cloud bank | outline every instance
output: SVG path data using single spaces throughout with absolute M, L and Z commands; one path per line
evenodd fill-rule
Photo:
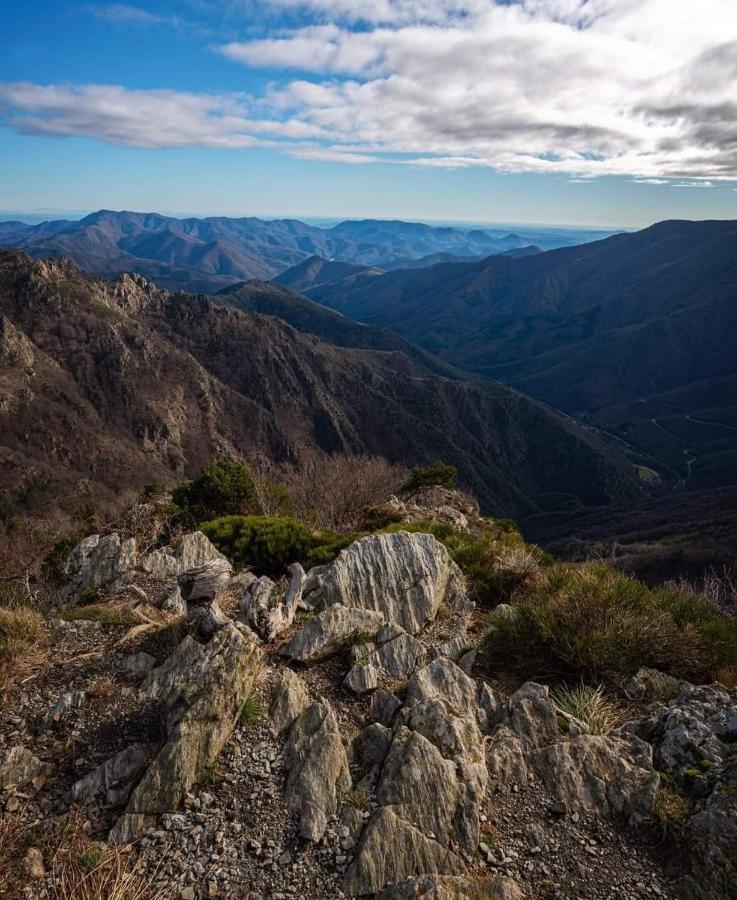
M 617 174 L 652 183 L 674 179 L 683 185 L 737 178 L 737 4 L 731 0 L 700 0 L 699 5 L 671 0 L 277 0 L 267 0 L 268 11 L 298 18 L 300 24 L 285 31 L 266 21 L 260 37 L 216 45 L 212 50 L 234 63 L 266 71 L 272 86 L 261 97 L 229 94 L 209 95 L 161 90 L 131 91 L 118 86 L 0 85 L 0 113 L 8 125 L 23 133 L 90 136 L 118 144 L 143 147 L 201 146 L 235 148 L 259 145 L 276 146 L 296 156 L 359 163 L 378 161 L 446 168 L 482 166 L 505 172 L 558 173 L 578 179 Z

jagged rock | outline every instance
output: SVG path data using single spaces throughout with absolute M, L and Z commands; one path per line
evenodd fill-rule
M 344 680 L 344 684 L 356 694 L 362 694 L 377 689 L 382 672 L 375 664 L 360 662 L 353 666 Z
M 313 616 L 290 640 L 281 650 L 282 655 L 301 662 L 310 663 L 324 659 L 346 648 L 356 639 L 374 635 L 384 623 L 384 617 L 379 613 L 374 611 L 352 608 L 336 604 Z
M 691 873 L 679 886 L 678 895 L 693 900 L 734 897 L 735 871 L 737 859 L 737 762 L 733 762 L 731 774 L 721 783 L 717 783 L 710 794 L 698 807 L 695 813 L 686 824 L 683 846 L 688 854 Z
M 290 669 L 282 669 L 274 688 L 270 710 L 270 714 L 275 733 L 280 734 L 290 727 L 294 721 L 310 703 L 309 693 L 301 678 Z
M 5 790 L 11 788 L 22 788 L 32 783 L 47 772 L 48 767 L 31 752 L 27 748 L 20 746 L 15 746 L 6 751 L 0 758 L 0 790 Z
M 486 683 L 481 683 L 477 688 L 478 708 L 477 715 L 480 727 L 483 734 L 489 734 L 493 728 L 501 719 L 504 713 L 505 700 L 502 694 L 494 689 Z
M 596 813 L 605 817 L 624 820 L 631 825 L 640 824 L 651 815 L 660 778 L 652 766 L 652 749 L 648 744 L 634 737 L 582 735 L 570 740 L 559 741 L 531 754 L 530 761 L 538 776 L 555 795 L 570 809 Z
M 525 894 L 517 882 L 510 878 L 502 876 L 479 876 L 481 877 L 423 875 L 408 880 L 384 890 L 377 896 L 376 900 L 523 900 Z
M 142 558 L 140 565 L 141 570 L 150 575 L 161 579 L 176 578 L 187 570 L 197 568 L 215 560 L 226 560 L 225 556 L 218 550 L 202 532 L 196 531 L 185 535 L 175 544 L 150 552 Z M 186 608 L 180 592 L 179 586 L 175 585 L 172 591 L 161 604 L 161 608 L 171 612 L 184 613 Z
M 400 882 L 417 872 L 459 874 L 467 868 L 464 860 L 450 849 L 401 818 L 389 807 L 381 807 L 370 820 L 362 834 L 354 860 L 346 874 L 342 887 L 349 897 L 357 897 L 376 894 L 388 884 Z
M 344 888 L 351 895 L 377 892 L 390 884 L 420 873 L 458 874 L 463 871 L 479 844 L 479 808 L 488 782 L 482 737 L 477 720 L 477 690 L 474 682 L 449 659 L 440 657 L 413 674 L 407 689 L 405 706 L 396 716 L 392 741 L 383 763 L 376 793 L 378 808 L 369 821 L 346 876 Z M 388 842 L 399 842 L 389 848 Z
M 527 682 L 509 698 L 506 716 L 510 726 L 520 739 L 527 750 L 540 748 L 553 742 L 559 737 L 559 730 L 556 710 L 549 696 L 548 687 L 532 682 Z
M 698 686 L 688 685 L 664 708 L 652 716 L 633 724 L 630 729 L 653 744 L 656 767 L 665 772 L 681 786 L 688 787 L 693 778 L 693 771 L 701 768 L 719 770 L 731 758 L 737 739 L 737 691 L 730 692 L 720 686 Z
M 514 785 L 524 786 L 528 784 L 528 771 L 524 748 L 521 740 L 508 726 L 502 725 L 494 733 L 487 757 L 487 767 L 490 777 L 496 780 L 500 789 L 509 790 Z
M 137 743 L 126 747 L 72 786 L 72 798 L 77 802 L 90 803 L 98 799 L 109 805 L 115 805 L 125 802 L 128 798 L 134 785 L 143 773 L 150 758 L 152 749 L 150 745 Z
M 203 565 L 187 570 L 179 576 L 177 582 L 181 596 L 186 605 L 187 620 L 190 626 L 198 630 L 203 637 L 208 639 L 218 630 L 226 626 L 231 620 L 220 609 L 218 599 L 228 584 L 232 573 L 232 567 L 226 559 L 215 559 Z
M 373 782 L 384 761 L 392 741 L 392 731 L 387 727 L 377 722 L 369 725 L 363 729 L 354 743 L 353 749 L 358 768 L 363 777 L 368 776 Z
M 633 700 L 669 700 L 678 695 L 686 683 L 667 674 L 651 668 L 641 667 L 637 672 L 627 683 L 624 688 L 626 695 Z
M 220 629 L 206 645 L 197 644 L 189 635 L 161 667 L 152 671 L 142 686 L 142 694 L 160 703 L 166 740 L 131 795 L 125 814 L 111 831 L 111 841 L 122 842 L 129 838 L 153 816 L 176 809 L 183 797 L 216 759 L 232 731 L 261 664 L 261 653 L 252 634 L 234 622 Z
M 367 717 L 367 723 L 377 722 L 387 727 L 391 726 L 394 720 L 396 714 L 402 705 L 401 701 L 392 693 L 380 690 L 375 692 L 372 696 Z
M 494 620 L 500 621 L 507 620 L 514 620 L 518 615 L 517 611 L 512 605 L 501 603 L 492 609 L 489 614 L 490 624 L 493 624 Z
M 292 724 L 285 749 L 285 764 L 288 771 L 285 794 L 288 808 L 300 815 L 300 832 L 303 838 L 316 842 L 321 839 L 327 826 L 328 818 L 336 812 L 338 803 L 338 794 L 349 790 L 351 786 L 348 760 L 334 712 L 326 699 L 310 704 Z
M 469 520 L 479 519 L 479 506 L 474 498 L 457 490 L 445 488 L 439 485 L 427 485 L 416 490 L 402 499 L 392 497 L 387 505 L 395 516 L 407 522 L 424 521 L 433 521 L 447 523 L 457 530 L 468 531 Z
M 122 669 L 124 676 L 134 681 L 140 681 L 156 666 L 156 658 L 150 654 L 143 652 L 139 652 L 125 657 L 122 664 Z
M 183 535 L 177 543 L 150 552 L 141 559 L 140 568 L 148 574 L 160 578 L 175 578 L 187 570 L 204 565 L 214 560 L 226 560 L 225 556 L 214 546 L 204 533 L 197 531 Z
M 304 589 L 305 600 L 319 609 L 339 604 L 352 609 L 370 610 L 382 615 L 386 622 L 396 624 L 411 634 L 416 634 L 434 618 L 440 605 L 444 603 L 452 607 L 464 606 L 467 600 L 460 571 L 449 555 L 447 549 L 430 534 L 398 532 L 392 534 L 374 535 L 358 540 L 342 551 L 333 563 L 312 569 L 308 574 Z
M 377 687 L 381 678 L 404 679 L 414 672 L 417 666 L 425 658 L 426 650 L 422 643 L 396 626 L 386 625 L 376 634 L 375 645 L 371 645 L 349 672 L 344 683 L 356 693 L 364 693 Z
M 87 592 L 120 587 L 132 579 L 138 562 L 138 555 L 135 538 L 122 540 L 116 532 L 102 537 L 96 534 L 86 538 L 73 548 L 64 566 L 64 572 L 70 580 L 60 593 L 61 602 L 66 602 Z
M 38 729 L 39 733 L 43 733 L 60 724 L 69 714 L 72 710 L 80 708 L 86 700 L 86 694 L 84 691 L 77 691 L 63 694 L 53 707 L 46 712 L 38 721 Z
M 253 580 L 246 588 L 240 606 L 239 618 L 255 630 L 264 640 L 269 642 L 274 640 L 291 625 L 301 599 L 303 586 L 306 577 L 303 567 L 298 563 L 293 563 L 288 569 L 290 580 L 284 596 L 276 584 L 266 576 Z

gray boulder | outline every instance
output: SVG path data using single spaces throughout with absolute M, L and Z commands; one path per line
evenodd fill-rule
M 175 811 L 184 796 L 214 762 L 231 733 L 261 665 L 261 653 L 251 633 L 241 626 L 232 623 L 219 630 L 207 644 L 201 645 L 188 636 L 164 664 L 151 672 L 141 688 L 143 696 L 156 701 L 162 710 L 165 741 L 132 793 L 124 814 L 111 831 L 111 841 L 124 842 L 132 837 L 153 818 L 164 812 Z
M 329 817 L 337 812 L 339 794 L 350 790 L 351 780 L 347 755 L 341 737 L 336 717 L 329 703 L 325 699 L 307 706 L 292 724 L 285 749 L 285 764 L 288 772 L 285 793 L 288 808 L 300 815 L 300 832 L 303 838 L 316 842 L 321 839 L 326 829 Z
M 285 668 L 281 672 L 274 686 L 270 710 L 270 715 L 275 733 L 280 734 L 290 727 L 295 720 L 310 703 L 309 693 L 301 678 L 292 670 Z
M 138 561 L 138 555 L 135 538 L 123 539 L 116 533 L 101 536 L 96 534 L 87 537 L 73 548 L 64 566 L 64 571 L 69 580 L 59 595 L 62 602 L 67 602 L 86 593 L 103 589 L 109 590 L 121 587 L 132 580 Z
M 352 608 L 336 604 L 313 616 L 290 640 L 280 651 L 282 655 L 303 663 L 313 663 L 329 657 L 347 648 L 357 639 L 375 635 L 384 623 L 384 618 L 380 613 L 370 610 Z
M 375 688 L 381 679 L 406 679 L 425 658 L 426 649 L 420 641 L 397 626 L 387 625 L 380 629 L 375 638 L 375 642 L 360 657 L 348 674 L 345 681 L 346 685 L 357 693 L 364 693 Z
M 31 784 L 46 773 L 48 766 L 40 760 L 30 751 L 26 748 L 21 746 L 14 746 L 0 755 L 0 790 L 7 790 L 13 788 L 23 788 Z
M 447 549 L 430 534 L 401 532 L 370 536 L 355 542 L 343 550 L 332 564 L 312 569 L 308 574 L 304 589 L 304 598 L 308 604 L 320 609 L 339 603 L 347 608 L 372 611 L 381 615 L 386 622 L 398 625 L 411 634 L 416 634 L 434 619 L 442 603 L 452 607 L 465 607 L 467 600 L 460 570 L 451 559 Z
M 143 773 L 149 761 L 152 749 L 150 745 L 137 743 L 128 746 L 91 772 L 72 786 L 72 798 L 77 802 L 88 804 L 98 799 L 107 805 L 117 805 L 127 800 L 135 784 Z

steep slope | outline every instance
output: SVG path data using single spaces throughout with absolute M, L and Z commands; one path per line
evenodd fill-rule
M 20 252 L 0 252 L 0 313 L 3 317 L 3 386 L 0 419 L 2 488 L 18 497 L 18 485 L 35 485 L 43 495 L 74 505 L 112 495 L 155 478 L 171 478 L 194 471 L 215 454 L 264 455 L 277 460 L 295 459 L 304 445 L 327 452 L 374 453 L 410 463 L 428 462 L 440 457 L 458 464 L 464 483 L 477 490 L 487 508 L 503 515 L 568 504 L 597 504 L 637 496 L 639 490 L 630 466 L 615 454 L 606 452 L 585 432 L 510 389 L 442 378 L 399 350 L 350 349 L 314 339 L 271 316 L 244 313 L 201 296 L 169 293 L 127 276 L 112 284 L 86 275 L 69 261 L 34 262 Z
M 624 404 L 638 404 L 678 390 L 681 394 L 671 402 L 687 417 L 716 412 L 722 430 L 712 432 L 724 441 L 723 478 L 733 466 L 731 422 L 735 404 L 732 383 L 737 367 L 737 222 L 664 222 L 634 234 L 617 235 L 603 241 L 518 259 L 496 256 L 475 264 L 442 264 L 418 271 L 394 271 L 367 285 L 309 292 L 312 297 L 361 321 L 385 325 L 459 367 L 505 381 L 576 416 L 584 414 L 603 426 L 617 425 L 617 433 L 670 467 L 674 448 L 681 458 L 691 445 L 690 437 L 670 439 L 665 456 L 661 452 L 664 434 L 656 422 L 649 436 L 633 424 L 640 418 L 636 408 L 623 413 Z M 707 384 L 709 399 L 695 387 Z M 662 408 L 647 418 L 661 418 Z
M 463 256 L 483 256 L 521 247 L 533 241 L 522 236 L 400 222 L 365 221 L 340 223 L 330 228 L 320 228 L 292 219 L 268 221 L 252 217 L 236 218 L 219 217 L 178 219 L 153 213 L 102 210 L 75 221 L 60 220 L 29 226 L 19 222 L 0 223 L 0 244 L 22 248 L 37 258 L 68 256 L 88 270 L 108 277 L 135 270 L 163 287 L 193 291 L 215 291 L 248 278 L 269 278 L 315 255 L 365 266 L 388 265 L 400 257 L 412 260 L 447 253 Z M 586 237 L 575 232 L 550 233 L 549 240 L 555 246 L 579 242 Z

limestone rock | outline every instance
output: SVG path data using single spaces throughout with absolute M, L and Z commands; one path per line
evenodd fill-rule
M 597 813 L 604 817 L 623 820 L 632 825 L 640 824 L 651 815 L 660 778 L 652 766 L 652 751 L 649 745 L 635 737 L 627 738 L 608 736 L 582 735 L 573 739 L 559 741 L 531 754 L 531 763 L 537 774 L 550 790 L 571 809 Z
M 378 690 L 372 695 L 367 718 L 368 723 L 377 722 L 387 727 L 391 726 L 397 712 L 402 706 L 401 701 L 392 692 Z
M 185 535 L 176 543 L 149 553 L 142 558 L 140 564 L 141 570 L 147 574 L 162 579 L 174 579 L 188 570 L 202 566 L 215 560 L 227 560 L 201 531 L 197 531 Z M 161 608 L 171 612 L 184 613 L 186 608 L 180 592 L 179 586 L 175 585 L 172 591 L 161 604 Z
M 87 592 L 120 587 L 132 579 L 138 562 L 138 554 L 135 539 L 131 538 L 123 540 L 116 532 L 105 536 L 93 535 L 86 538 L 74 547 L 65 563 L 64 570 L 70 582 L 61 590 L 61 601 L 66 602 Z
M 321 839 L 327 826 L 328 818 L 336 812 L 338 803 L 338 792 L 347 792 L 351 786 L 348 760 L 334 712 L 326 699 L 309 704 L 292 724 L 285 749 L 285 763 L 288 773 L 285 794 L 288 808 L 300 815 L 300 831 L 303 838 L 316 842 Z
M 348 607 L 336 604 L 313 616 L 290 640 L 280 651 L 283 655 L 300 662 L 311 663 L 324 659 L 348 647 L 355 639 L 374 635 L 384 623 L 384 617 L 378 612 Z
M 490 777 L 496 780 L 500 789 L 509 790 L 514 785 L 524 786 L 528 784 L 528 771 L 524 747 L 518 735 L 513 732 L 508 726 L 502 725 L 494 733 L 489 749 L 487 760 L 487 766 Z
M 72 798 L 77 802 L 90 803 L 98 799 L 109 805 L 121 804 L 127 800 L 134 785 L 143 773 L 149 760 L 152 748 L 145 744 L 135 743 L 123 749 L 72 786 Z
M 215 559 L 203 565 L 187 570 L 179 576 L 177 582 L 181 596 L 186 606 L 188 624 L 198 630 L 204 638 L 208 639 L 219 629 L 224 627 L 231 621 L 220 609 L 218 599 L 228 584 L 232 573 L 232 567 L 226 559 Z
M 46 869 L 44 863 L 42 852 L 37 848 L 30 847 L 27 851 L 23 860 L 23 869 L 26 875 L 32 879 L 38 879 L 46 876 Z
M 532 682 L 527 682 L 512 695 L 508 702 L 507 717 L 511 728 L 519 737 L 526 749 L 536 749 L 554 742 L 560 736 L 556 710 L 549 696 L 548 687 Z
M 155 657 L 145 652 L 139 652 L 125 657 L 122 664 L 123 675 L 134 681 L 140 681 L 155 667 L 156 661 Z
M 113 829 L 110 839 L 120 842 L 127 839 L 152 816 L 176 809 L 183 797 L 216 759 L 232 731 L 243 704 L 250 692 L 261 662 L 261 653 L 252 635 L 242 626 L 232 623 L 220 629 L 206 645 L 197 644 L 190 636 L 186 637 L 169 660 L 149 675 L 142 687 L 142 694 L 156 700 L 161 706 L 166 739 L 130 797 L 125 816 Z
M 304 589 L 306 601 L 319 609 L 339 604 L 352 609 L 369 610 L 381 615 L 386 622 L 396 624 L 411 634 L 417 633 L 434 619 L 440 605 L 444 603 L 452 607 L 465 603 L 466 597 L 460 570 L 451 559 L 447 549 L 430 534 L 401 532 L 370 536 L 355 542 L 343 550 L 332 564 L 312 569 L 308 574 Z
M 290 727 L 294 721 L 310 703 L 309 693 L 301 678 L 292 670 L 285 668 L 281 672 L 274 688 L 270 710 L 270 714 L 275 733 L 280 734 Z
M 467 876 L 450 876 L 424 875 L 413 878 L 386 889 L 378 895 L 377 900 L 523 900 L 525 894 L 517 882 L 510 878 L 502 876 L 481 876 L 476 878 Z
M 354 860 L 346 874 L 343 887 L 348 896 L 357 897 L 376 894 L 389 884 L 403 881 L 416 872 L 459 874 L 465 870 L 465 864 L 461 857 L 398 816 L 390 807 L 382 807 L 371 819 L 362 834 Z
M 15 746 L 4 752 L 0 759 L 0 790 L 11 788 L 22 788 L 30 784 L 37 778 L 45 773 L 47 766 L 25 747 Z
M 257 634 L 267 642 L 273 641 L 291 625 L 301 599 L 303 586 L 306 576 L 300 563 L 294 563 L 288 569 L 290 580 L 284 595 L 275 583 L 266 576 L 254 580 L 246 587 L 240 606 L 239 618 L 255 630 Z
M 375 645 L 370 648 L 353 667 L 348 674 L 345 681 L 346 685 L 355 692 L 360 694 L 376 688 L 381 678 L 404 679 L 408 677 L 425 657 L 426 651 L 422 643 L 396 626 L 385 626 L 376 634 Z
M 85 701 L 86 695 L 84 691 L 76 691 L 63 694 L 52 708 L 51 708 L 42 716 L 38 722 L 38 729 L 39 733 L 43 733 L 59 725 L 72 711 L 81 707 Z

